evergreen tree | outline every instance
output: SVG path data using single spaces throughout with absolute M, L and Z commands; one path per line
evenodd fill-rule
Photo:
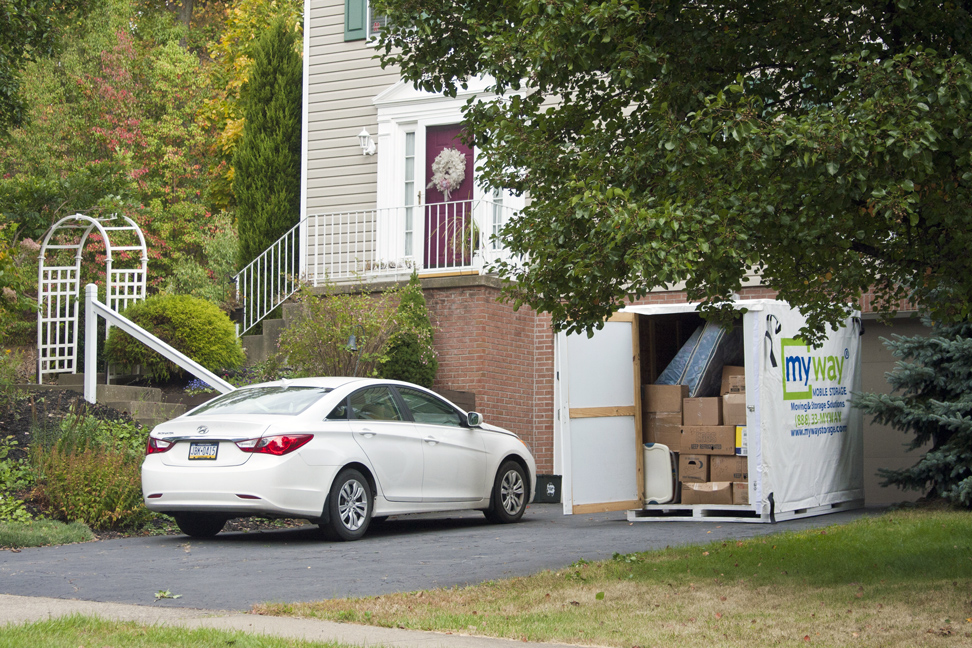
M 399 328 L 390 342 L 386 359 L 381 368 L 381 377 L 406 381 L 429 387 L 433 384 L 438 368 L 438 362 L 433 345 L 433 327 L 429 316 L 425 299 L 417 274 L 413 272 L 409 283 L 401 293 L 397 316 Z
M 302 62 L 295 50 L 296 34 L 281 16 L 259 40 L 254 55 L 254 66 L 245 92 L 244 103 L 245 123 L 243 135 L 235 153 L 233 190 L 236 197 L 239 240 L 239 265 L 243 267 L 261 253 L 297 222 L 299 214 L 300 182 Z
M 935 327 L 929 337 L 906 337 L 895 335 L 893 340 L 883 340 L 895 357 L 900 358 L 894 371 L 888 374 L 888 380 L 893 389 L 891 394 L 863 394 L 855 397 L 854 404 L 873 416 L 876 423 L 889 425 L 895 429 L 913 433 L 914 437 L 909 444 L 909 450 L 918 450 L 930 443 L 931 447 L 915 465 L 908 469 L 879 471 L 884 486 L 893 485 L 906 490 L 926 491 L 961 506 L 972 508 L 972 322 Z

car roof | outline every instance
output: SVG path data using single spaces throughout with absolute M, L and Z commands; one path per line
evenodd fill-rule
M 342 377 L 331 376 L 327 377 L 314 377 L 287 379 L 283 379 L 267 382 L 242 386 L 241 389 L 260 387 L 276 386 L 297 387 L 319 387 L 333 389 L 338 388 L 353 382 L 372 381 L 371 379 L 356 377 Z
M 382 379 L 359 377 L 345 377 L 330 376 L 326 377 L 312 377 L 288 379 L 283 379 L 269 382 L 247 385 L 240 389 L 274 386 L 297 387 L 317 387 L 335 389 L 353 384 L 356 388 L 376 384 L 390 384 L 421 388 L 423 387 L 406 382 L 388 379 Z

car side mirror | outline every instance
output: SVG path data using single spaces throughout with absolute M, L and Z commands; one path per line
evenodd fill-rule
M 467 413 L 467 424 L 471 427 L 479 427 L 482 423 L 482 415 L 477 412 L 472 411 Z

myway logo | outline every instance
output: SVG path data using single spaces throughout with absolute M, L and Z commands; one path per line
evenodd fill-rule
M 781 342 L 784 371 L 783 376 L 784 400 L 793 400 L 810 399 L 813 395 L 813 387 L 811 379 L 816 383 L 826 382 L 837 385 L 842 382 L 845 359 L 849 358 L 849 350 L 845 350 L 843 356 L 814 353 L 806 343 L 798 338 L 782 338 Z

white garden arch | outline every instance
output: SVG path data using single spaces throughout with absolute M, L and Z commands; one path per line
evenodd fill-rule
M 61 219 L 45 235 L 39 254 L 38 275 L 37 383 L 42 383 L 45 375 L 61 373 L 77 373 L 78 329 L 82 257 L 92 235 L 99 235 L 104 244 L 107 307 L 118 313 L 134 302 L 145 299 L 148 256 L 143 232 L 133 220 L 123 215 L 95 218 L 78 213 Z

